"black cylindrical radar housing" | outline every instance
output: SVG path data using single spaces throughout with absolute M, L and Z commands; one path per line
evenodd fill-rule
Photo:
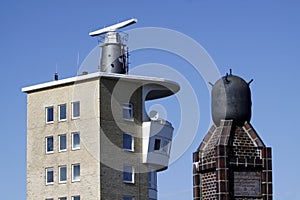
M 110 32 L 106 34 L 105 38 L 105 42 L 101 45 L 102 49 L 100 64 L 100 68 L 101 72 L 126 74 L 128 66 L 127 65 L 125 51 L 124 46 L 122 43 L 119 33 L 115 32 Z
M 212 105 L 211 103 L 212 115 L 213 121 L 216 126 L 219 126 L 222 119 L 227 120 L 232 119 L 236 125 L 241 126 L 246 122 L 250 122 L 251 116 L 251 108 L 252 104 L 251 99 L 251 93 L 249 85 L 252 81 L 252 80 L 248 83 L 240 77 L 235 76 L 230 73 L 218 80 L 213 86 L 211 96 L 212 94 Z
M 103 34 L 105 34 L 104 43 L 101 45 L 102 49 L 100 64 L 99 68 L 101 72 L 127 74 L 128 70 L 128 58 L 126 54 L 129 51 L 125 52 L 125 46 L 122 42 L 120 35 L 117 31 L 119 29 L 128 26 L 137 22 L 137 19 L 133 18 L 128 20 L 94 31 L 89 33 L 89 35 L 93 37 L 95 36 L 99 36 Z

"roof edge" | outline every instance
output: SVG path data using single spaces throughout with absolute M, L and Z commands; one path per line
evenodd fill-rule
M 172 85 L 176 88 L 174 93 L 176 93 L 180 88 L 179 84 L 173 81 L 162 78 L 152 77 L 134 75 L 124 74 L 108 73 L 98 72 L 97 72 L 89 74 L 76 76 L 59 80 L 56 80 L 49 82 L 38 84 L 26 87 L 23 87 L 21 90 L 22 92 L 27 93 L 33 92 L 37 90 L 42 90 L 47 88 L 54 87 L 67 84 L 74 83 L 78 81 L 85 81 L 91 79 L 103 77 L 118 78 L 126 79 L 131 80 L 148 81 L 161 83 L 162 82 L 167 83 Z

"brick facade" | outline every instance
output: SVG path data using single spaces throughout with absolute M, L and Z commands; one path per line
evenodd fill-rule
M 127 122 L 122 119 L 122 102 L 126 100 L 127 93 L 117 96 L 112 96 L 114 86 L 119 79 L 102 78 L 93 80 L 75 83 L 33 92 L 28 94 L 28 115 L 27 152 L 27 200 L 31 200 L 52 198 L 56 200 L 61 197 L 66 197 L 70 200 L 72 196 L 80 195 L 81 199 L 98 200 L 108 200 L 113 199 L 118 200 L 122 200 L 124 196 L 131 196 L 138 200 L 148 199 L 148 178 L 147 167 L 141 161 L 141 127 L 143 98 L 141 98 L 141 89 L 136 91 L 131 98 L 130 102 L 134 105 L 133 112 L 134 120 Z M 122 136 L 123 132 L 128 132 L 135 136 L 134 152 L 128 152 L 124 151 L 122 145 L 123 140 Z M 134 183 L 123 183 L 123 166 L 125 163 L 133 165 L 135 169 L 134 178 Z M 80 150 L 71 150 L 71 132 L 80 132 Z M 80 118 L 76 119 L 71 119 L 71 103 L 75 101 L 80 101 Z M 54 136 L 54 152 L 50 154 L 45 154 L 45 138 L 48 136 Z M 67 104 L 67 119 L 63 122 L 58 121 L 58 104 Z M 63 152 L 58 152 L 58 136 L 65 133 L 67 137 L 67 150 Z M 45 123 L 45 108 L 48 106 L 54 106 L 54 122 L 49 124 Z M 71 180 L 72 164 L 80 164 L 80 181 L 74 182 Z M 45 183 L 46 177 L 45 169 L 50 167 L 54 169 L 54 183 L 48 185 Z M 67 166 L 67 181 L 64 183 L 59 183 L 59 166 Z M 132 82 L 122 82 L 122 85 L 130 91 L 133 87 L 140 87 Z M 113 117 L 112 109 L 113 105 L 116 109 Z M 139 170 L 145 172 L 139 174 Z
M 163 152 L 163 145 L 158 152 L 154 152 L 154 138 L 149 134 L 154 132 L 158 126 L 164 128 L 156 134 L 162 137 L 161 140 L 172 139 L 172 133 L 173 129 L 170 123 L 161 124 L 162 120 L 151 121 L 145 109 L 145 101 L 160 98 L 171 95 L 180 89 L 177 84 L 160 79 L 127 75 L 123 77 L 98 73 L 95 73 L 31 86 L 21 89 L 27 94 L 27 200 L 48 199 L 58 200 L 62 198 L 72 199 L 80 196 L 80 199 L 97 200 L 122 200 L 127 197 L 136 200 L 157 199 L 157 180 L 156 175 L 157 171 L 167 169 L 167 164 L 168 154 Z M 65 140 L 63 150 L 60 149 L 60 135 L 64 135 Z M 72 115 L 75 102 L 79 105 L 76 116 Z M 124 140 L 124 136 L 129 136 L 132 149 L 127 149 L 128 140 Z M 66 109 L 62 112 L 64 119 L 60 120 L 60 108 L 61 104 Z M 73 148 L 74 141 L 73 136 L 75 132 L 77 136 L 76 148 Z M 50 115 L 52 120 L 48 120 L 48 108 L 51 108 Z M 161 156 L 156 160 L 147 158 L 158 158 L 154 156 Z M 145 139 L 150 139 L 146 143 Z
M 141 200 L 148 199 L 148 169 L 142 162 L 142 140 L 141 136 L 142 132 L 141 127 L 143 112 L 143 105 L 142 90 L 138 84 L 118 79 L 110 79 L 101 77 L 100 82 L 100 96 L 101 100 L 100 111 L 100 125 L 101 129 L 100 150 L 101 165 L 100 169 L 101 183 L 101 200 L 112 200 L 110 199 L 122 200 L 124 196 L 132 196 L 136 200 Z M 122 147 L 122 136 L 124 132 L 131 134 L 134 138 L 134 152 L 124 151 Z M 134 183 L 123 183 L 123 166 L 128 164 L 134 166 Z M 122 118 L 122 103 L 131 103 L 133 107 L 133 121 L 127 121 Z M 118 87 L 122 87 L 123 92 L 113 91 L 118 89 Z M 135 93 L 130 94 L 131 90 Z
M 233 120 L 222 120 L 219 126 L 213 125 L 210 129 L 197 150 L 193 155 L 193 172 L 194 180 L 193 184 L 194 192 L 194 200 L 228 200 L 232 199 L 243 200 L 272 200 L 272 169 L 271 148 L 266 147 L 250 123 L 246 123 L 242 126 L 238 126 L 234 124 Z
M 28 93 L 27 100 L 27 200 L 44 200 L 47 198 L 52 198 L 56 200 L 61 197 L 66 197 L 70 200 L 72 196 L 80 195 L 82 199 L 100 200 L 100 181 L 99 144 L 99 99 L 99 80 L 93 80 L 77 84 L 68 84 L 53 88 L 49 88 L 46 90 L 40 90 Z M 76 119 L 72 119 L 71 114 L 71 103 L 75 101 L 80 101 L 80 118 Z M 80 149 L 72 150 L 71 145 L 72 141 L 71 132 L 80 132 Z M 53 123 L 45 123 L 45 108 L 52 105 L 54 109 L 54 118 Z M 65 103 L 67 107 L 67 119 L 64 121 L 58 121 L 58 106 Z M 72 181 L 72 164 L 80 164 L 80 181 L 76 182 Z M 66 134 L 67 142 L 67 146 L 66 151 L 59 152 L 59 145 L 58 136 L 61 134 Z M 59 183 L 59 166 L 67 166 L 67 181 L 63 183 Z M 54 175 L 54 179 L 53 184 L 46 184 L 46 168 L 53 167 Z M 53 148 L 53 153 L 46 153 L 46 143 L 45 138 L 52 135 L 54 139 Z

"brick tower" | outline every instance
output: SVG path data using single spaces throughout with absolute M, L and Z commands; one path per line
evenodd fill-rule
M 249 86 L 252 80 L 248 83 L 241 78 L 233 75 L 230 73 L 220 79 L 213 85 L 212 94 L 212 115 L 214 123 L 202 141 L 196 152 L 193 153 L 193 186 L 194 200 L 268 200 L 272 200 L 272 169 L 271 148 L 265 146 L 258 134 L 250 123 L 251 115 L 251 94 Z

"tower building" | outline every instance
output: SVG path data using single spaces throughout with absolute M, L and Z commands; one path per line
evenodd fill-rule
M 171 96 L 179 90 L 179 85 L 175 82 L 159 78 L 131 75 L 127 74 L 128 65 L 125 48 L 119 33 L 115 30 L 136 22 L 136 19 L 132 19 L 89 34 L 93 36 L 106 33 L 105 40 L 102 46 L 102 55 L 100 63 L 101 71 L 69 78 L 48 82 L 23 88 L 23 92 L 27 93 L 27 200 L 78 200 L 82 199 L 95 200 L 153 200 L 157 199 L 157 172 L 167 170 L 172 140 L 173 128 L 171 123 L 158 117 L 150 117 L 146 111 L 145 106 L 145 101 Z
M 265 145 L 253 127 L 250 122 L 251 116 L 251 93 L 249 85 L 253 81 L 247 82 L 238 76 L 232 75 L 231 70 L 230 73 L 220 79 L 213 85 L 212 92 L 212 114 L 213 124 L 201 143 L 196 152 L 193 153 L 193 190 L 194 200 L 272 200 L 272 163 L 271 148 Z

